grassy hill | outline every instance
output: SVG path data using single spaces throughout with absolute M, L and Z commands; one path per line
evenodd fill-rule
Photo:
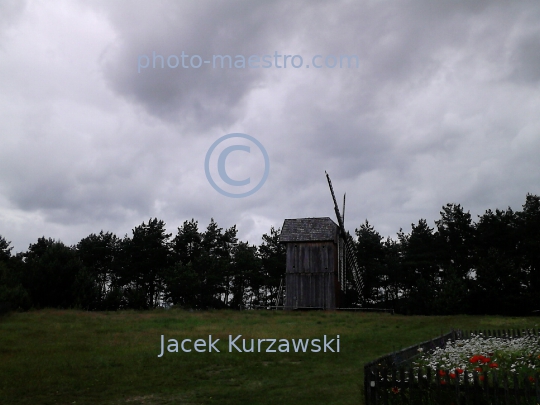
M 363 364 L 386 353 L 426 340 L 454 328 L 470 330 L 539 327 L 540 317 L 523 318 L 459 316 L 433 317 L 362 313 L 324 312 L 226 311 L 190 312 L 172 309 L 151 311 L 87 312 L 71 310 L 45 310 L 8 314 L 0 318 L 0 404 L 105 404 L 109 405 L 206 404 L 256 405 L 261 404 L 362 404 Z M 268 342 L 262 342 L 262 353 L 229 352 L 229 336 L 243 335 L 236 343 L 242 350 L 241 339 L 319 339 L 340 337 L 340 351 L 295 353 L 292 344 L 289 352 L 265 353 Z M 193 339 L 184 347 L 192 352 L 165 353 L 161 358 L 161 335 L 179 341 Z M 196 352 L 192 342 L 197 339 L 208 341 L 209 336 L 220 341 L 215 346 L 220 352 Z M 336 341 L 331 347 L 336 350 Z

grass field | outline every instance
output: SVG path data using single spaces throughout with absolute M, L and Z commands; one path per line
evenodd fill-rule
M 0 404 L 104 404 L 108 405 L 207 404 L 255 405 L 260 404 L 362 404 L 363 364 L 386 353 L 426 340 L 452 328 L 473 329 L 493 329 L 538 327 L 540 318 L 519 318 L 459 316 L 430 317 L 364 313 L 325 312 L 227 311 L 191 312 L 179 310 L 100 312 L 42 310 L 23 313 L 13 313 L 0 317 Z M 228 335 L 240 335 L 244 338 L 321 338 L 325 334 L 332 338 L 340 334 L 340 353 L 229 353 L 228 348 Z M 208 339 L 208 334 L 219 339 L 218 352 L 166 353 L 159 359 L 162 333 L 168 339 Z

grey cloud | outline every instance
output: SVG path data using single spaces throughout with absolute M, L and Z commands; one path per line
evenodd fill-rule
M 537 83 L 540 79 L 540 26 L 539 30 L 520 39 L 511 56 L 511 61 L 513 65 L 513 70 L 510 76 L 511 79 L 524 84 L 532 84 Z
M 196 129 L 206 129 L 218 124 L 227 126 L 237 119 L 235 112 L 240 106 L 243 97 L 253 88 L 258 86 L 264 73 L 261 69 L 212 69 L 205 64 L 200 68 L 169 68 L 166 61 L 171 54 L 180 57 L 183 50 L 189 56 L 198 55 L 205 60 L 212 60 L 212 55 L 236 55 L 262 54 L 273 48 L 273 39 L 278 31 L 281 36 L 295 29 L 293 13 L 299 11 L 285 2 L 273 3 L 258 3 L 242 1 L 216 3 L 204 1 L 195 3 L 162 2 L 158 5 L 138 2 L 134 19 L 126 19 L 120 13 L 121 7 L 117 2 L 110 11 L 121 38 L 121 47 L 104 62 L 106 79 L 115 91 L 133 101 L 142 105 L 151 113 L 164 119 L 177 122 Z M 157 69 L 149 68 L 137 73 L 137 63 L 139 55 L 148 55 L 153 67 L 154 53 L 165 58 L 164 69 L 161 58 L 157 58 Z M 150 27 L 139 23 L 149 10 L 153 23 Z M 141 32 L 132 35 L 135 29 Z
M 163 1 L 150 3 L 141 1 L 32 3 L 32 8 L 1 2 L 0 29 L 19 26 L 31 31 L 28 21 L 44 10 L 63 24 L 42 24 L 37 33 L 0 37 L 0 72 L 0 112 L 3 125 L 0 129 L 0 225 L 6 237 L 24 245 L 45 234 L 71 242 L 104 228 L 122 234 L 153 215 L 165 220 L 170 231 L 192 216 L 204 228 L 213 216 L 222 228 L 238 224 L 241 238 L 269 231 L 269 224 L 281 226 L 283 218 L 334 215 L 323 170 L 330 172 L 339 197 L 347 190 L 348 199 L 347 222 L 352 229 L 367 218 L 386 236 L 424 216 L 431 225 L 443 204 L 457 201 L 476 214 L 488 208 L 520 207 L 527 192 L 538 193 L 537 136 L 540 126 L 536 104 L 539 58 L 538 38 L 540 5 L 536 2 L 411 0 L 350 2 Z M 265 187 L 249 198 L 234 201 L 218 195 L 207 182 L 202 167 L 207 148 L 226 131 L 247 132 L 263 142 L 271 158 L 271 172 Z M 358 54 L 360 61 L 359 69 L 150 69 L 137 73 L 137 57 L 142 54 L 179 55 L 183 49 L 189 55 L 290 53 L 304 56 Z M 70 20 L 63 19 L 64 8 L 70 8 Z M 72 41 L 56 43 L 72 34 Z

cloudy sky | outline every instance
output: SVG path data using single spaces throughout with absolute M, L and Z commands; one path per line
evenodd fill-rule
M 425 217 L 431 226 L 445 203 L 460 203 L 475 216 L 490 208 L 521 208 L 527 193 L 540 194 L 540 3 L 536 1 L 427 0 L 303 1 L 80 1 L 0 0 L 0 235 L 11 241 L 15 251 L 24 251 L 42 235 L 71 244 L 102 229 L 122 236 L 150 217 L 162 218 L 172 234 L 186 220 L 195 218 L 204 230 L 212 217 L 223 228 L 237 224 L 240 239 L 255 244 L 272 226 L 281 227 L 284 218 L 335 216 L 324 172 L 329 171 L 339 200 L 347 192 L 346 227 L 351 231 L 368 219 L 383 236 L 390 236 Z M 205 156 L 214 142 L 229 133 L 249 134 L 264 146 L 269 158 L 268 179 L 258 191 L 244 198 L 225 197 L 213 188 L 205 173 Z M 209 161 L 210 176 L 220 188 L 232 193 L 245 192 L 261 181 L 265 166 L 263 154 L 251 140 L 232 138 L 216 147 Z M 233 180 L 251 179 L 247 186 L 224 184 L 218 170 L 218 156 L 230 145 L 245 145 L 251 150 L 233 150 L 224 161 L 225 173 Z M 246 58 L 245 67 L 212 66 L 213 55 L 230 55 L 233 62 Z M 250 67 L 247 60 L 270 54 L 272 67 Z M 340 55 L 356 55 L 359 63 L 345 64 L 339 66 Z M 286 69 L 277 55 L 290 55 Z

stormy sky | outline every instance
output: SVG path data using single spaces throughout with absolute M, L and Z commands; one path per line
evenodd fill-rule
M 301 1 L 78 1 L 0 0 L 0 235 L 11 241 L 15 251 L 24 251 L 42 235 L 74 244 L 89 234 L 105 230 L 122 236 L 150 217 L 162 218 L 173 235 L 185 220 L 195 218 L 203 231 L 212 217 L 223 229 L 237 224 L 239 239 L 258 244 L 262 234 L 282 225 L 284 218 L 335 216 L 324 172 L 329 171 L 339 200 L 347 191 L 346 226 L 351 232 L 367 219 L 386 238 L 424 217 L 432 227 L 445 203 L 459 203 L 476 218 L 488 208 L 521 208 L 527 193 L 540 194 L 540 3 L 536 1 L 429 0 Z M 261 188 L 245 198 L 230 198 L 213 189 L 205 173 L 206 152 L 220 137 L 232 133 L 248 134 L 262 144 L 269 158 L 268 178 Z M 230 139 L 216 148 L 210 163 L 211 177 L 228 192 L 246 191 L 261 179 L 265 168 L 262 152 L 245 139 Z M 225 147 L 241 144 L 251 149 L 231 151 L 224 161 L 227 176 L 234 181 L 250 179 L 250 185 L 239 186 L 223 183 L 218 173 L 218 157 Z M 212 66 L 214 55 L 230 55 L 234 65 Z M 271 67 L 247 63 L 269 55 Z M 357 56 L 350 65 L 339 63 L 342 55 Z M 244 57 L 246 66 L 234 67 Z M 284 55 L 291 55 L 284 68 Z

